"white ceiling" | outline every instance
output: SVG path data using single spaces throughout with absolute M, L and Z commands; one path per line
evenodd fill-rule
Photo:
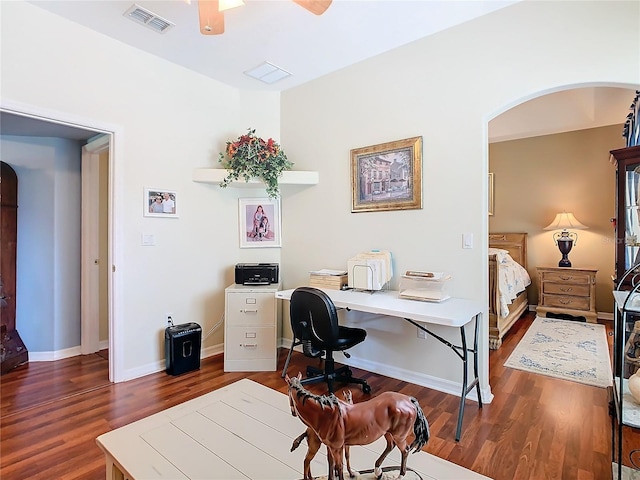
M 33 4 L 139 49 L 161 57 L 229 85 L 243 89 L 283 91 L 418 39 L 515 3 L 520 0 L 463 1 L 459 0 L 335 0 L 323 15 L 315 16 L 290 0 L 245 0 L 246 5 L 225 12 L 225 34 L 213 36 L 202 35 L 199 30 L 197 0 L 152 0 L 139 0 L 135 3 L 175 23 L 175 27 L 160 34 L 125 17 L 124 13 L 134 4 L 134 0 L 30 0 Z M 489 125 L 490 142 L 623 123 L 634 95 L 631 89 L 593 87 L 571 90 L 537 98 L 517 106 L 491 121 Z M 83 140 L 90 138 L 96 132 L 29 119 L 0 111 L 0 133 L 11 135 L 51 136 Z M 269 86 L 242 73 L 264 62 L 270 62 L 292 73 L 290 77 Z
M 139 0 L 31 0 L 30 3 L 130 45 L 238 88 L 282 91 L 437 32 L 515 3 L 520 0 L 440 0 L 335 0 L 324 14 L 316 16 L 290 0 L 245 0 L 245 5 L 225 12 L 225 32 L 221 35 L 201 35 L 199 28 L 197 0 Z M 131 20 L 123 15 L 134 3 L 174 23 L 175 27 L 161 34 Z M 242 73 L 259 65 L 265 60 L 291 73 L 289 77 L 270 86 Z
M 623 125 L 635 95 L 635 89 L 607 87 L 583 87 L 543 95 L 515 106 L 489 122 L 489 142 L 496 142 L 601 127 L 611 125 Z M 622 126 L 619 133 L 622 137 Z

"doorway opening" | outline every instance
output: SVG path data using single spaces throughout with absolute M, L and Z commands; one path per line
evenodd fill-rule
M 84 140 L 77 144 L 81 146 L 82 206 L 81 241 L 80 307 L 81 313 L 80 346 L 64 350 L 63 355 L 84 354 L 108 350 L 109 370 L 109 382 L 123 381 L 118 339 L 114 338 L 115 313 L 118 298 L 114 273 L 118 247 L 114 239 L 115 219 L 113 192 L 116 186 L 114 173 L 116 138 L 121 131 L 120 127 L 78 118 L 57 112 L 45 111 L 36 107 L 8 105 L 4 100 L 0 109 L 2 119 L 2 135 L 42 136 L 64 138 L 74 135 L 85 135 Z
M 609 162 L 609 150 L 616 148 L 622 140 L 622 127 L 636 87 L 625 85 L 586 84 L 565 86 L 520 99 L 517 104 L 506 106 L 488 120 L 487 173 L 492 174 L 494 191 L 486 193 L 493 201 L 494 207 L 487 219 L 489 237 L 510 232 L 522 232 L 527 234 L 527 253 L 525 266 L 532 281 L 525 294 L 528 298 L 528 310 L 535 312 L 539 297 L 538 266 L 557 266 L 560 257 L 551 232 L 543 230 L 559 211 L 572 211 L 590 228 L 581 233 L 578 247 L 571 252 L 575 267 L 596 267 L 599 271 L 595 298 L 608 299 L 610 292 L 607 275 L 614 263 L 614 249 L 613 232 L 609 219 L 614 215 L 615 171 Z M 602 307 L 603 312 L 598 311 L 598 318 L 606 318 L 613 314 Z

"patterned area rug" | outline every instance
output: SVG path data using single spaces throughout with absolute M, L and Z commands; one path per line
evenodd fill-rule
M 640 480 L 640 471 L 631 468 L 623 465 L 622 469 L 622 473 L 621 480 Z M 612 464 L 613 477 L 611 478 L 616 479 L 618 475 L 618 464 L 614 462 Z
M 611 366 L 606 333 L 606 329 L 604 325 L 537 317 L 534 321 L 504 365 L 508 367 L 605 388 L 612 384 Z

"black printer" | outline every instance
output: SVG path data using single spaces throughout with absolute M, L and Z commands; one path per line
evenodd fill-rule
M 245 285 L 266 285 L 278 283 L 279 271 L 279 265 L 276 263 L 241 263 L 235 265 L 235 283 Z

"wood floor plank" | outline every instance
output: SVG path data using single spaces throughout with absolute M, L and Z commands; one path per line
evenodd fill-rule
M 372 396 L 390 389 L 417 397 L 431 426 L 432 438 L 423 450 L 427 452 L 497 480 L 569 480 L 601 480 L 611 478 L 611 421 L 609 415 L 607 390 L 503 367 L 504 363 L 533 320 L 533 314 L 527 313 L 510 331 L 499 350 L 489 352 L 490 380 L 494 401 L 479 411 L 475 402 L 467 401 L 461 442 L 454 442 L 458 405 L 458 397 L 354 368 L 354 375 L 366 377 L 372 388 Z M 37 362 L 22 366 L 0 377 L 0 479 L 59 479 L 103 480 L 105 475 L 104 458 L 94 439 L 101 434 L 247 378 L 283 393 L 287 387 L 279 372 L 223 372 L 223 355 L 203 359 L 200 370 L 173 377 L 162 372 L 119 384 L 109 384 L 108 379 L 108 357 L 104 355 L 88 355 L 52 362 Z M 625 431 L 625 464 L 630 451 L 640 448 L 640 432 Z M 289 368 L 290 375 L 304 370 L 307 364 L 316 363 L 295 352 Z M 350 386 L 355 403 L 369 398 L 356 386 Z M 315 393 L 325 393 L 326 387 L 319 383 L 307 386 Z M 287 350 L 280 349 L 278 366 L 283 366 Z M 327 473 L 321 469 L 314 468 L 314 475 Z M 298 434 L 305 430 L 301 422 Z M 326 469 L 324 456 L 319 459 Z

